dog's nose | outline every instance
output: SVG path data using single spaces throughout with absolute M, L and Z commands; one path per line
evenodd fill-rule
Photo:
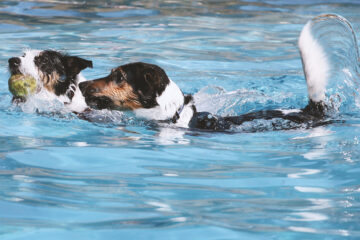
M 10 58 L 8 61 L 10 67 L 17 67 L 19 66 L 21 62 L 20 58 L 16 57 L 12 57 L 14 58 Z

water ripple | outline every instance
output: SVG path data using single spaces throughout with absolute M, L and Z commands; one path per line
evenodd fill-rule
M 52 48 L 93 60 L 94 68 L 83 72 L 88 79 L 104 76 L 115 66 L 132 61 L 144 61 L 160 65 L 185 92 L 194 94 L 199 110 L 211 111 L 224 116 L 267 108 L 301 108 L 307 104 L 306 87 L 296 41 L 304 23 L 314 16 L 326 12 L 337 12 L 353 22 L 354 30 L 359 33 L 359 4 L 356 0 L 340 1 L 215 1 L 97 1 L 93 0 L 51 1 L 0 1 L 0 35 L 1 39 L 0 78 L 0 239 L 118 239 L 177 239 L 192 236 L 197 239 L 355 239 L 360 237 L 359 189 L 360 155 L 359 149 L 360 121 L 358 110 L 342 115 L 342 120 L 319 128 L 249 133 L 214 133 L 162 127 L 136 120 L 129 114 L 101 111 L 93 116 L 94 122 L 83 121 L 70 113 L 54 113 L 44 110 L 37 113 L 12 106 L 7 86 L 7 58 L 19 55 L 23 48 Z

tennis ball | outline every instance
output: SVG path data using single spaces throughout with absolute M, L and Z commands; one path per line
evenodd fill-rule
M 31 94 L 35 93 L 37 85 L 36 80 L 36 79 L 28 75 L 16 74 L 17 75 L 12 75 L 9 79 L 8 83 L 10 92 L 15 96 L 20 97 L 24 97 L 30 94 Z

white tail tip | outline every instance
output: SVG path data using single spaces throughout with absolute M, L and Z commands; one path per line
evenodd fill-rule
M 312 21 L 309 21 L 304 27 L 300 35 L 298 43 L 302 60 L 303 68 L 306 79 L 308 90 L 309 97 L 312 101 L 317 102 L 323 101 L 325 98 L 326 87 L 330 73 L 330 67 L 327 56 L 324 50 L 314 37 L 311 30 Z

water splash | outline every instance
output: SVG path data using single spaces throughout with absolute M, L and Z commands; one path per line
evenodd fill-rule
M 304 69 L 308 85 L 310 98 L 316 101 L 320 100 L 325 102 L 326 105 L 330 107 L 332 113 L 349 113 L 358 112 L 360 100 L 360 94 L 359 51 L 355 33 L 350 23 L 344 18 L 338 15 L 332 14 L 326 14 L 314 18 L 306 25 L 300 37 L 299 44 L 303 59 Z
M 272 108 L 276 108 L 288 101 L 292 94 L 290 93 L 283 93 L 276 96 L 270 96 L 262 92 L 254 90 L 243 89 L 239 89 L 232 91 L 227 91 L 223 88 L 219 86 L 208 86 L 203 88 L 198 92 L 194 94 L 195 105 L 196 105 L 198 111 L 205 111 L 213 113 L 218 115 L 225 116 L 231 116 L 238 115 L 252 111 L 259 110 L 259 106 L 263 106 L 261 110 L 265 108 L 271 109 Z
M 66 108 L 63 102 L 53 94 L 42 88 L 39 92 L 33 95 L 28 96 L 25 102 L 24 103 L 20 103 L 17 105 L 23 112 L 28 113 L 39 113 L 54 112 L 58 112 L 69 113 L 69 112 Z

